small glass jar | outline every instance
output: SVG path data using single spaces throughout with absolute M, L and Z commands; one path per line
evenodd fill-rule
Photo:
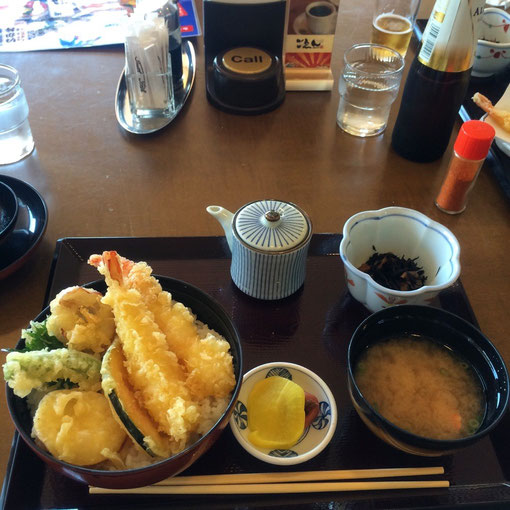
M 34 148 L 34 143 L 28 119 L 29 109 L 24 92 L 22 88 L 18 71 L 11 66 L 0 64 L 0 165 L 4 165 L 14 163 L 22 159 L 30 154 Z
M 472 120 L 463 123 L 460 130 L 454 146 L 454 151 L 449 163 L 447 172 L 435 202 L 436 206 L 445 213 L 456 214 L 463 212 L 467 205 L 468 195 L 473 187 L 477 177 L 495 136 L 495 130 L 491 125 L 479 120 Z

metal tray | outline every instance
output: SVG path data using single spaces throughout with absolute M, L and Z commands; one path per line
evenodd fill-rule
M 121 73 L 118 84 L 115 101 L 115 111 L 117 120 L 122 127 L 128 132 L 133 134 L 142 135 L 150 134 L 158 131 L 162 129 L 172 122 L 182 110 L 191 92 L 195 80 L 196 68 L 196 60 L 194 47 L 191 41 L 185 40 L 182 44 L 182 53 L 183 67 L 182 86 L 174 90 L 175 98 L 175 108 L 171 116 L 167 117 L 142 118 L 138 119 L 133 116 L 130 109 L 125 74 L 125 68 Z
M 246 508 L 250 507 L 371 509 L 378 508 L 447 508 L 462 504 L 500 508 L 510 508 L 510 486 L 506 485 L 510 472 L 510 443 L 506 439 L 510 419 L 507 415 L 491 436 L 455 454 L 439 458 L 424 458 L 405 454 L 385 444 L 369 431 L 354 411 L 347 392 L 346 363 L 347 346 L 354 329 L 370 313 L 349 295 L 345 285 L 343 268 L 338 252 L 341 235 L 317 234 L 312 237 L 307 264 L 307 274 L 304 286 L 291 297 L 277 301 L 261 301 L 248 297 L 237 289 L 230 279 L 230 253 L 224 237 L 152 238 L 65 238 L 58 241 L 48 283 L 45 304 L 61 289 L 74 284 L 81 284 L 97 279 L 97 271 L 85 262 L 91 254 L 113 249 L 130 259 L 147 261 L 156 273 L 184 280 L 199 287 L 219 301 L 231 315 L 241 335 L 245 372 L 257 365 L 271 361 L 289 361 L 304 365 L 321 376 L 334 393 L 339 411 L 339 424 L 330 445 L 319 455 L 305 464 L 284 468 L 264 463 L 251 456 L 238 444 L 228 427 L 217 443 L 185 473 L 200 474 L 398 467 L 443 465 L 452 488 L 446 489 L 407 490 L 287 495 L 192 496 L 90 495 L 86 486 L 55 473 L 34 455 L 15 433 L 1 500 L 7 509 L 92 508 L 185 508 Z M 477 323 L 460 281 L 448 291 L 442 293 L 434 304 Z

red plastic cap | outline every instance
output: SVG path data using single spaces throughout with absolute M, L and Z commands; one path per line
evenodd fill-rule
M 460 130 L 454 146 L 455 152 L 460 156 L 466 159 L 477 160 L 483 160 L 487 155 L 495 135 L 495 129 L 489 124 L 479 120 L 471 120 L 463 123 Z

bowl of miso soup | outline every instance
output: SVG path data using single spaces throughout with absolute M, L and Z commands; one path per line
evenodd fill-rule
M 503 359 L 491 341 L 469 322 L 449 312 L 433 307 L 418 305 L 401 305 L 376 312 L 363 321 L 353 334 L 348 347 L 348 386 L 351 399 L 359 416 L 372 432 L 391 445 L 408 453 L 424 456 L 446 455 L 476 442 L 489 433 L 498 423 L 506 411 L 509 395 L 509 377 Z

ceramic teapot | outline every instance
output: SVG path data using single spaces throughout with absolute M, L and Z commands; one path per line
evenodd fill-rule
M 306 267 L 306 259 L 312 232 L 311 221 L 304 211 L 292 203 L 276 200 L 261 200 L 244 205 L 234 214 L 222 207 L 213 205 L 206 208 L 207 212 L 216 218 L 223 227 L 232 254 L 231 275 L 236 286 L 247 295 L 260 299 L 273 300 L 287 297 L 299 289 L 304 283 Z

